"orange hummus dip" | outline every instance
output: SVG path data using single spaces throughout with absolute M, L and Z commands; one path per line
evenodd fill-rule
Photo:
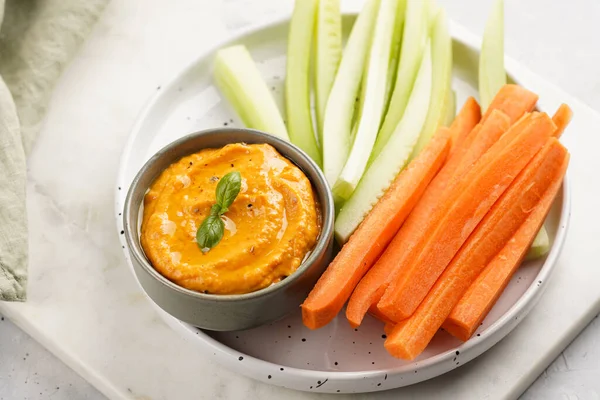
M 238 144 L 228 145 L 220 149 L 206 149 L 186 157 L 171 165 L 155 180 L 145 197 L 143 219 L 141 230 L 141 243 L 146 255 L 156 270 L 168 279 L 185 288 L 210 294 L 237 294 L 253 292 L 280 281 L 293 273 L 314 246 L 320 231 L 320 215 L 311 184 L 302 171 L 268 144 Z M 225 232 L 221 242 L 204 254 L 196 243 L 196 233 L 203 220 L 209 215 L 211 206 L 215 203 L 215 189 L 220 178 L 232 171 L 239 171 L 242 178 L 241 191 L 222 218 L 225 224 Z

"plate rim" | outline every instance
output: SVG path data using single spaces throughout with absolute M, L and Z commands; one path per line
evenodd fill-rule
M 553 272 L 566 238 L 571 212 L 571 190 L 567 172 L 562 185 L 562 205 L 555 240 L 535 280 L 543 282 L 537 285 L 532 283 L 514 304 L 479 336 L 471 338 L 457 347 L 424 360 L 406 364 L 398 367 L 366 371 L 354 371 L 314 370 L 291 367 L 270 362 L 235 350 L 200 330 L 178 320 L 160 308 L 145 292 L 136 277 L 135 281 L 143 293 L 169 326 L 189 339 L 195 341 L 198 337 L 206 355 L 226 367 L 265 383 L 310 392 L 332 392 L 331 385 L 316 387 L 310 389 L 293 384 L 287 385 L 258 374 L 257 371 L 273 370 L 292 378 L 312 379 L 316 382 L 324 376 L 339 383 L 378 378 L 385 374 L 389 383 L 395 378 L 415 370 L 432 370 L 446 363 L 453 364 L 442 371 L 421 374 L 413 379 L 395 383 L 391 386 L 373 386 L 368 390 L 343 390 L 336 393 L 373 392 L 410 385 L 442 375 L 471 361 L 492 347 L 513 330 L 535 305 L 547 287 L 547 283 Z M 286 15 L 241 29 L 208 47 L 190 62 L 173 74 L 161 88 L 153 93 L 139 112 L 130 131 L 119 160 L 119 166 L 114 189 L 117 234 L 123 229 L 123 219 L 122 214 L 127 186 L 131 183 L 125 181 L 125 172 L 134 143 L 141 130 L 144 121 L 164 92 L 175 86 L 176 82 L 209 54 L 227 45 L 233 44 L 258 31 L 272 29 L 282 24 L 289 23 L 290 17 Z M 475 51 L 479 51 L 481 39 L 454 21 L 450 20 L 451 37 Z M 513 73 L 519 64 L 505 55 L 506 72 L 519 84 L 519 80 Z M 130 272 L 135 276 L 129 255 L 127 245 L 120 234 L 119 236 Z M 457 351 L 462 354 L 460 366 L 451 361 Z M 245 362 L 243 368 L 234 366 L 242 356 Z M 357 11 L 341 13 L 347 17 L 357 16 Z M 280 371 L 279 367 L 285 367 L 285 371 Z

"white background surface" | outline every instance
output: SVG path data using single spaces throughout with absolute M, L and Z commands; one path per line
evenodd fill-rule
M 118 135 L 109 130 L 128 126 L 126 122 L 155 88 L 195 55 L 194 48 L 181 49 L 171 41 L 163 40 L 164 36 L 193 35 L 197 19 L 192 12 L 183 18 L 180 8 L 191 7 L 186 1 L 135 1 L 113 0 L 91 39 L 65 75 L 53 100 L 46 128 L 39 141 L 49 140 L 47 131 L 61 129 L 64 133 L 52 138 L 64 141 L 55 145 L 66 149 L 70 140 L 77 140 L 77 130 L 84 129 L 86 123 L 105 124 L 108 140 Z M 545 0 L 506 0 L 506 52 L 532 70 L 600 111 L 600 45 L 596 42 L 600 35 L 600 3 L 594 0 L 549 1 Z M 0 321 L 0 399 L 99 399 L 104 398 L 74 373 L 8 321 Z M 600 321 L 596 318 L 576 341 L 555 361 L 523 397 L 532 399 L 600 399 Z M 55 187 L 39 187 L 35 177 L 46 178 L 53 168 L 42 171 L 39 164 L 31 167 L 30 193 L 34 189 L 34 199 L 41 196 L 57 209 L 57 225 L 66 217 L 69 230 L 92 231 L 97 228 L 114 235 L 113 220 L 98 221 L 106 213 L 96 210 L 70 210 L 62 216 L 60 184 L 58 179 Z M 205 1 L 207 7 L 219 12 L 227 28 L 232 31 L 244 26 L 254 18 L 261 21 L 289 10 L 292 2 L 279 0 L 229 0 L 221 1 Z M 451 17 L 474 32 L 481 33 L 491 1 L 463 0 L 439 0 Z M 112 108 L 119 123 L 103 121 L 84 121 L 84 113 L 69 97 L 77 98 L 83 94 L 96 97 L 98 107 Z M 155 51 L 164 54 L 164 60 L 151 76 L 145 71 L 133 71 L 127 59 L 131 53 L 155 46 Z M 115 85 L 120 79 L 127 94 L 115 92 L 108 96 L 99 89 L 105 84 Z M 32 259 L 41 262 L 41 256 L 51 265 L 52 255 L 50 249 L 32 249 Z M 133 19 L 147 28 L 142 32 L 129 32 L 127 22 Z M 78 92 L 66 92 L 64 81 L 77 79 Z M 90 186 L 90 194 L 106 197 L 106 203 L 110 205 L 112 193 L 101 193 Z M 111 150 L 116 156 L 126 133 L 117 132 L 120 139 Z M 108 182 L 114 179 L 116 164 L 113 169 L 105 172 L 102 179 Z M 104 241 L 106 236 L 92 233 L 89 238 L 92 243 Z M 89 62 L 95 62 L 94 68 L 82 69 Z M 215 41 L 225 32 L 215 32 Z M 161 62 L 159 56 L 147 62 Z M 76 240 L 71 246 L 84 246 Z M 86 188 L 91 182 L 81 182 Z M 68 119 L 77 113 L 79 118 Z

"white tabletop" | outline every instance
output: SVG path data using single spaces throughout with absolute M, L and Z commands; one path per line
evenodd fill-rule
M 571 0 L 567 2 L 552 0 L 506 0 L 506 50 L 508 54 L 538 74 L 579 98 L 600 113 L 600 48 L 597 41 L 600 36 L 600 3 L 595 0 Z M 7 320 L 0 321 L 0 399 L 103 399 L 103 396 L 76 374 Z M 596 399 L 600 397 L 600 321 L 597 317 L 577 339 L 553 363 L 523 396 L 528 399 Z M 263 20 L 290 10 L 291 1 L 273 0 L 224 0 L 220 3 L 206 1 L 207 7 L 218 8 L 226 27 L 232 31 L 244 26 L 254 18 Z M 149 18 L 165 11 L 167 1 L 113 0 L 105 16 L 108 20 L 101 21 L 97 29 L 118 26 L 119 19 L 135 14 L 136 18 Z M 491 1 L 465 0 L 438 0 L 447 10 L 450 17 L 476 33 L 481 33 Z M 169 24 L 158 27 L 148 26 L 148 36 L 157 37 L 153 29 L 170 29 Z M 81 77 L 81 89 L 86 88 L 85 83 L 94 81 L 94 76 Z M 146 94 L 151 94 L 152 87 L 139 88 Z M 118 29 L 112 29 L 116 41 L 120 39 Z M 60 104 L 61 98 L 54 97 L 53 104 Z M 165 70 L 165 78 L 176 71 Z M 119 63 L 107 63 L 107 67 L 113 67 Z M 130 43 L 134 47 L 140 43 Z

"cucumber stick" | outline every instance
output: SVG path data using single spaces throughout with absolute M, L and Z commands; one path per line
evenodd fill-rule
M 449 92 L 452 68 L 452 40 L 449 31 L 447 18 L 443 9 L 439 9 L 432 25 L 431 32 L 432 63 L 433 67 L 432 76 L 432 91 L 430 105 L 425 123 L 414 151 L 412 157 L 417 156 L 427 144 L 438 128 L 442 123 L 444 106 Z
M 328 181 L 331 186 L 335 183 L 347 159 L 352 142 L 351 135 L 353 119 L 354 114 L 358 114 L 356 107 L 356 99 L 360 89 L 362 75 L 369 48 L 370 40 L 380 0 L 368 0 L 355 22 L 345 48 L 326 107 L 323 129 L 323 170 Z
M 450 88 L 447 92 L 447 97 L 445 101 L 445 105 L 444 109 L 443 116 L 442 126 L 449 127 L 455 119 L 456 113 L 456 92 Z
M 284 139 L 289 140 L 288 134 L 278 108 L 267 86 L 245 46 L 241 45 L 236 45 L 219 50 L 216 55 L 214 65 L 214 78 L 217 86 L 239 116 L 246 127 L 267 132 Z
M 506 74 L 504 66 L 504 0 L 495 0 L 491 13 L 486 23 L 483 38 L 479 64 L 479 90 L 481 107 L 483 113 L 485 111 L 500 88 L 506 84 Z
M 389 187 L 396 177 L 406 165 L 422 130 L 426 118 L 431 96 L 432 78 L 432 61 L 430 47 L 427 43 L 418 72 L 416 81 L 406 108 L 405 115 L 397 126 L 384 149 L 368 168 L 352 196 L 342 207 L 335 222 L 335 235 L 340 244 L 345 243 L 354 231 Z
M 407 0 L 405 24 L 403 33 L 399 64 L 394 87 L 387 111 L 373 149 L 371 160 L 375 159 L 382 150 L 403 116 L 415 79 L 423 54 L 429 31 L 429 20 L 428 16 L 429 0 Z
M 340 0 L 319 0 L 317 15 L 316 29 L 315 52 L 316 56 L 315 63 L 315 94 L 317 125 L 317 130 L 319 133 L 319 142 L 322 146 L 323 140 L 323 134 L 324 116 L 329 95 L 332 88 L 341 57 L 342 51 L 342 39 L 340 5 Z
M 286 67 L 285 92 L 285 101 L 287 120 L 287 125 L 291 141 L 308 154 L 317 164 L 321 165 L 321 155 L 317 145 L 312 119 L 310 97 L 310 59 L 317 9 L 317 0 L 296 0 L 289 28 Z
M 384 111 L 384 115 L 387 112 L 396 80 L 398 66 L 400 59 L 400 53 L 401 49 L 403 32 L 406 14 L 406 4 L 407 0 L 400 0 L 398 6 L 395 26 L 392 41 L 392 45 L 388 70 L 388 79 L 386 85 L 386 89 Z
M 526 256 L 525 260 L 531 260 L 539 258 L 547 254 L 550 248 L 550 242 L 549 237 L 547 231 L 543 225 L 535 238 Z
M 383 113 L 388 68 L 391 50 L 392 38 L 399 0 L 381 0 L 378 12 L 366 67 L 363 77 L 363 86 L 364 100 L 360 113 L 356 135 L 346 162 L 332 189 L 335 195 L 343 199 L 348 199 L 354 190 L 364 172 L 376 139 L 378 129 Z
M 479 92 L 482 111 L 485 111 L 500 88 L 506 84 L 506 74 L 504 64 L 504 0 L 496 0 L 493 5 L 490 15 L 487 20 L 483 38 L 479 64 Z M 533 259 L 538 258 L 546 254 L 549 250 L 550 246 L 548 234 L 544 226 L 542 226 L 535 239 L 526 257 L 528 259 Z

